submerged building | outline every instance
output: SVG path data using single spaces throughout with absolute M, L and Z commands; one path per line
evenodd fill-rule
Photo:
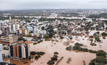
M 25 43 L 21 44 L 17 43 L 13 43 L 15 44 L 10 45 L 10 50 L 9 48 L 10 52 L 10 57 L 14 59 L 18 59 L 27 58 L 30 56 L 29 47 L 29 45 Z

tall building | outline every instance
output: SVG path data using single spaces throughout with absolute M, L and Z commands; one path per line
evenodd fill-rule
M 19 34 L 26 35 L 30 34 L 29 33 L 29 31 L 24 25 L 23 27 L 19 29 Z
M 9 35 L 10 31 L 9 32 L 9 27 L 5 26 L 3 26 L 2 29 L 2 34 L 5 35 Z
M 11 31 L 15 31 L 19 30 L 20 25 L 19 24 L 18 22 L 14 22 L 16 23 L 10 23 L 9 26 L 10 33 Z
M 10 50 L 10 54 L 11 58 L 14 58 L 12 59 L 17 58 L 21 59 L 24 58 L 28 58 L 30 56 L 29 49 L 29 45 L 25 43 L 21 44 L 17 43 L 13 43 L 15 44 L 10 45 L 10 49 L 8 50 Z

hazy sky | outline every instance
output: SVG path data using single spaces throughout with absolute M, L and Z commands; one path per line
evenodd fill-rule
M 19 9 L 17 10 L 22 9 L 85 9 L 83 8 L 88 9 L 107 9 L 107 0 L 0 0 L 0 10 L 15 10 Z

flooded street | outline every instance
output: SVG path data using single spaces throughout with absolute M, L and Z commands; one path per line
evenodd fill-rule
M 33 65 L 37 64 L 40 65 L 38 64 L 43 65 L 47 65 L 47 63 L 51 58 L 53 55 L 53 53 L 57 51 L 58 52 L 59 52 L 58 58 L 64 57 L 63 60 L 58 64 L 61 65 L 83 65 L 83 61 L 84 59 L 87 65 L 88 65 L 90 61 L 91 60 L 95 58 L 96 56 L 96 55 L 91 53 L 85 52 L 81 52 L 67 51 L 66 48 L 68 46 L 64 46 L 63 43 L 64 42 L 53 42 L 53 43 L 50 41 L 45 41 L 39 44 L 35 45 L 32 44 L 31 46 L 33 47 L 29 49 L 31 50 L 29 51 L 42 51 L 46 53 L 46 54 L 41 57 L 38 61 L 34 61 L 34 62 L 30 64 Z M 69 57 L 73 58 L 72 59 L 71 63 L 69 64 L 66 63 Z M 39 64 L 42 62 L 43 62 L 43 64 Z M 73 44 L 72 42 L 71 44 Z M 53 44 L 53 48 L 52 46 Z M 57 44 L 54 44 L 55 43 Z

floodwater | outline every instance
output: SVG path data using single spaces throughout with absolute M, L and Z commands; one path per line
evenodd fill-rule
M 59 42 L 52 41 L 54 42 L 50 41 L 44 41 L 40 43 L 35 45 L 31 44 L 30 45 L 30 51 L 37 51 L 35 52 L 39 51 L 38 52 L 42 51 L 46 53 L 37 60 L 39 61 L 33 60 L 35 61 L 31 62 L 28 60 L 29 63 L 28 64 L 24 64 L 20 61 L 11 60 L 10 62 L 12 63 L 16 63 L 17 65 L 21 64 L 19 65 L 47 65 L 47 63 L 51 58 L 54 54 L 54 52 L 59 52 L 58 57 L 59 60 L 61 57 L 64 57 L 60 63 L 57 65 L 83 65 L 83 60 L 85 60 L 86 64 L 87 65 L 89 65 L 89 63 L 92 59 L 96 58 L 96 54 L 91 53 L 87 52 L 82 52 L 68 51 L 66 49 L 67 46 L 63 45 L 64 40 L 67 40 L 65 39 L 63 40 L 59 40 Z M 78 38 L 74 36 L 73 37 L 72 41 L 74 41 L 74 43 L 70 43 L 70 45 L 74 46 L 73 45 L 77 42 L 81 43 L 87 46 L 86 48 L 93 50 L 97 50 L 95 51 L 99 50 L 103 50 L 107 52 L 106 45 L 107 47 L 107 43 L 106 43 L 107 41 L 107 37 L 106 39 L 102 39 L 102 37 L 99 38 L 104 42 L 102 43 L 100 43 L 96 42 L 97 46 L 90 46 L 90 40 L 89 42 L 88 37 L 81 36 L 83 37 L 79 36 Z M 72 61 L 68 64 L 66 63 L 68 59 L 69 58 L 71 57 Z M 91 36 L 94 32 L 92 32 L 94 31 L 90 32 Z M 76 40 L 77 38 L 78 40 L 78 41 Z
M 54 52 L 57 52 L 55 51 L 59 52 L 58 58 L 64 57 L 63 60 L 57 65 L 83 65 L 83 60 L 85 60 L 86 64 L 87 65 L 89 65 L 89 63 L 92 59 L 96 58 L 96 54 L 85 52 L 80 52 L 68 51 L 67 52 L 66 47 L 68 47 L 63 45 L 63 40 L 58 42 L 46 41 L 42 42 L 39 44 L 35 45 L 31 44 L 30 47 L 31 45 L 30 51 L 42 51 L 46 53 L 46 54 L 41 57 L 38 61 L 34 61 L 34 62 L 30 64 L 32 65 L 36 65 L 34 64 L 41 65 L 47 65 L 47 63 L 51 58 L 54 54 Z M 106 44 L 107 40 L 107 37 L 106 39 L 102 39 L 102 37 L 99 38 L 104 42 L 102 43 L 100 43 L 96 42 L 97 46 L 90 46 L 90 40 L 89 42 L 88 37 L 83 37 L 85 36 L 81 37 L 80 35 L 77 39 L 80 41 L 77 41 L 75 40 L 76 38 L 74 35 L 73 38 L 74 43 L 71 43 L 69 44 L 73 46 L 74 44 L 75 43 L 78 42 L 83 44 L 87 46 L 86 48 L 93 50 L 99 51 L 97 50 L 103 50 L 107 52 L 106 45 L 107 47 L 107 42 Z M 71 60 L 70 64 L 68 64 L 66 63 L 69 57 L 73 58 L 72 59 L 72 62 Z M 57 44 L 54 44 L 55 43 Z
M 90 53 L 86 52 L 88 53 L 84 52 L 80 52 L 68 51 L 66 49 L 67 46 L 65 46 L 64 47 L 63 42 L 53 42 L 53 43 L 50 41 L 45 41 L 41 43 L 36 45 L 31 45 L 32 48 L 30 48 L 30 51 L 42 51 L 46 53 L 46 54 L 41 57 L 38 61 L 34 61 L 34 62 L 30 64 L 33 65 L 38 64 L 39 65 L 47 65 L 47 63 L 51 58 L 54 54 L 53 53 L 57 51 L 58 52 L 59 52 L 58 58 L 64 57 L 63 60 L 58 64 L 61 65 L 83 65 L 83 60 L 85 60 L 86 64 L 87 65 L 89 64 L 90 60 L 94 59 L 96 56 L 95 54 Z M 69 64 L 66 63 L 69 57 L 73 58 L 72 59 L 71 63 Z M 57 44 L 54 44 L 55 43 Z M 41 63 L 42 61 L 42 64 Z

